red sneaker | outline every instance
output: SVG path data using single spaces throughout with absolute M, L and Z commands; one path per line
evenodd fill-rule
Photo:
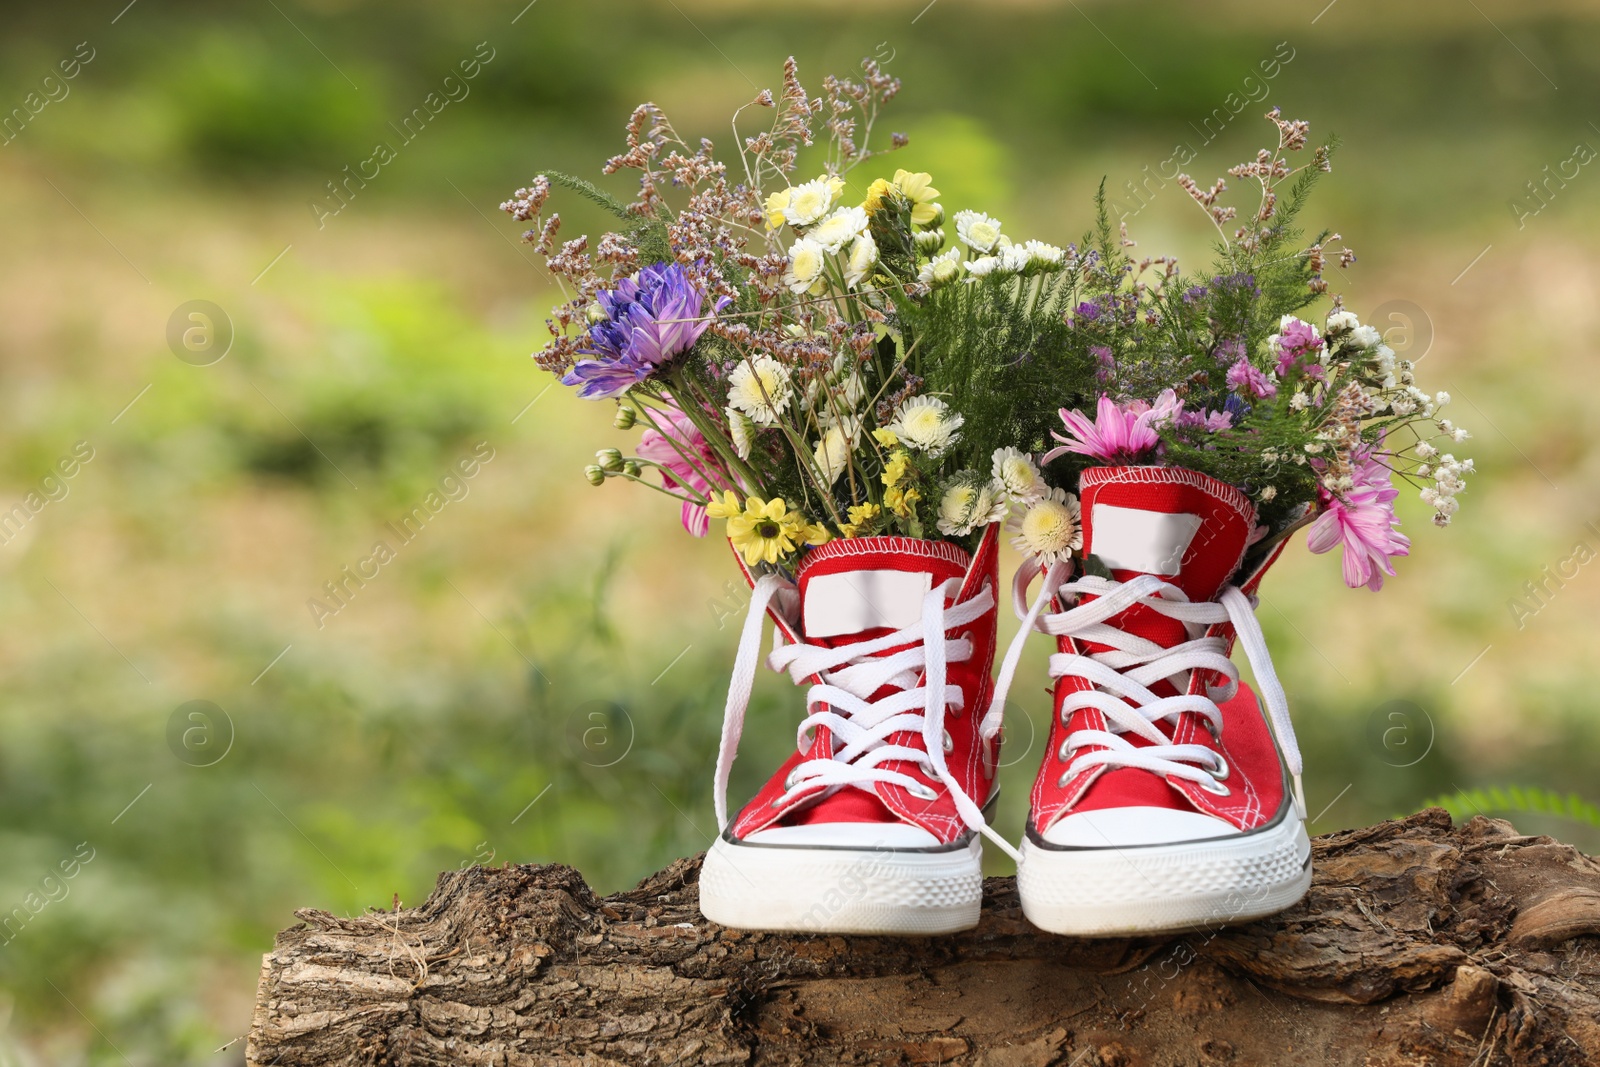
M 1016 854 L 987 827 L 982 808 L 992 799 L 999 723 L 987 719 L 995 643 L 998 525 L 990 527 L 973 558 L 950 543 L 895 537 L 836 539 L 805 554 L 794 586 L 774 574 L 752 579 L 753 595 L 732 679 L 715 782 L 716 810 L 722 833 L 707 852 L 700 878 L 700 906 L 705 918 L 735 928 L 866 934 L 934 934 L 972 928 L 978 921 L 982 884 L 980 832 Z M 754 678 L 765 613 L 770 613 L 778 630 L 769 666 L 810 685 L 796 751 L 730 823 L 726 806 L 726 788 Z
M 1086 575 L 1069 582 L 1066 566 L 1052 568 L 1007 662 L 995 701 L 1000 703 L 1024 635 L 1033 627 L 1058 636 L 1058 653 L 1050 658 L 1056 713 L 1044 761 L 1035 783 L 1017 877 L 1024 913 L 1042 930 L 1075 935 L 1119 935 L 1167 932 L 1239 922 L 1276 913 L 1301 898 L 1310 885 L 1310 847 L 1300 784 L 1301 762 L 1286 706 L 1253 612 L 1253 593 L 1283 544 L 1231 584 L 1256 533 L 1254 508 L 1242 491 L 1186 468 L 1090 467 L 1080 481 L 1085 548 L 1109 568 L 1113 578 Z M 1228 657 L 1235 637 L 1241 638 L 1270 712 L 1272 728 Z M 1038 568 L 1030 564 L 1017 574 L 1018 602 Z M 1038 616 L 1049 597 L 1059 613 Z

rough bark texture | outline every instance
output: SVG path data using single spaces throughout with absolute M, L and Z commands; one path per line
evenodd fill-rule
M 957 936 L 909 939 L 740 933 L 706 923 L 697 911 L 697 859 L 678 862 L 629 892 L 599 899 L 570 867 L 534 865 L 446 872 L 423 906 L 348 919 L 305 909 L 264 961 L 248 1054 L 250 1064 L 581 1065 L 698 1063 L 1066 1065 L 1413 1065 L 1600 1064 L 1600 863 L 1546 837 L 1519 836 L 1508 823 L 1480 818 L 1454 828 L 1446 812 L 1431 812 L 1316 839 L 1313 888 L 1302 904 L 1268 921 L 1176 938 L 1089 941 L 1041 935 L 1021 915 L 1012 878 L 988 880 L 981 926 Z

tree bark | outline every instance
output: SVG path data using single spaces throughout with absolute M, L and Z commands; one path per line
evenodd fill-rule
M 1550 838 L 1518 835 L 1508 823 L 1477 817 L 1457 828 L 1436 808 L 1398 821 L 1327 835 L 1314 841 L 1314 885 L 1301 904 L 1267 921 L 1176 937 L 1084 941 L 1041 934 L 1022 918 L 1013 878 L 988 879 L 980 927 L 952 937 L 901 938 L 743 933 L 706 923 L 697 910 L 698 858 L 677 862 L 627 892 L 599 899 L 571 867 L 529 865 L 447 872 L 423 906 L 348 918 L 306 909 L 265 958 L 248 1049 L 248 1063 L 292 1067 L 331 1064 L 457 1065 L 768 1064 L 969 1064 L 993 1067 L 1157 1067 L 1161 1065 L 1600 1065 L 1600 863 Z

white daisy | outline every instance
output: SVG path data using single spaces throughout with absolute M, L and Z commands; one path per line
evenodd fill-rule
M 1026 250 L 1029 258 L 1029 265 L 1035 269 L 1052 270 L 1062 266 L 1065 258 L 1065 249 L 1037 240 L 1027 240 L 1021 247 Z
M 859 206 L 840 207 L 807 231 L 806 238 L 822 247 L 828 254 L 836 253 L 847 243 L 867 230 L 869 222 L 866 212 Z
M 846 262 L 844 278 L 848 287 L 855 288 L 866 278 L 874 265 L 878 262 L 879 254 L 877 246 L 870 234 L 862 233 L 852 243 Z
M 730 405 L 725 411 L 731 439 L 734 445 L 736 454 L 742 459 L 749 459 L 757 427 L 748 416 Z
M 843 420 L 853 418 L 867 391 L 861 377 L 853 368 L 853 363 L 848 356 L 841 354 L 835 357 L 829 371 L 811 378 L 807 386 L 803 409 L 812 414 L 820 426 L 827 427 Z
M 981 526 L 985 526 L 1002 518 L 1006 509 L 1003 487 L 996 481 L 978 482 L 962 479 L 948 486 L 941 498 L 937 528 L 948 536 L 965 536 Z
M 1018 516 L 1014 516 L 1007 527 L 1015 535 L 1011 541 L 1018 550 L 1048 566 L 1052 564 L 1066 561 L 1074 551 L 1082 548 L 1083 541 L 1080 504 L 1076 496 L 1056 487 Z
M 961 268 L 959 261 L 960 249 L 952 248 L 934 257 L 920 268 L 917 279 L 920 283 L 937 287 L 952 282 L 959 276 Z
M 969 276 L 967 280 L 972 281 L 1002 270 L 1004 265 L 1000 256 L 994 255 L 985 255 L 967 262 L 965 266 Z
M 747 416 L 756 426 L 773 426 L 788 407 L 791 397 L 791 384 L 788 370 L 771 356 L 758 355 L 737 365 L 729 376 L 729 405 Z
M 1001 236 L 1001 222 L 981 212 L 967 210 L 956 213 L 955 218 L 958 239 L 969 247 L 979 252 L 989 252 L 995 248 Z
M 958 432 L 965 417 L 952 411 L 944 401 L 932 396 L 916 396 L 903 402 L 888 427 L 905 444 L 932 457 L 940 456 L 960 437 Z
M 798 294 L 807 292 L 823 283 L 826 251 L 823 247 L 807 238 L 799 238 L 790 248 L 789 262 L 785 274 L 785 283 L 791 292 Z
M 844 426 L 836 425 L 827 429 L 815 446 L 814 457 L 815 465 L 831 486 L 849 466 L 851 454 L 859 434 L 848 432 Z
M 787 203 L 782 209 L 783 216 L 791 225 L 802 226 L 810 225 L 828 213 L 844 186 L 843 180 L 833 176 L 824 176 L 794 187 L 790 191 Z
M 1020 273 L 1027 269 L 1031 262 L 1031 256 L 1024 245 L 1015 245 L 1002 237 L 1002 242 L 997 251 L 1001 266 L 1006 272 Z
M 1013 447 L 996 449 L 993 455 L 993 477 L 1002 484 L 1009 499 L 1025 505 L 1030 505 L 1038 501 L 1049 491 L 1037 467 L 1028 455 Z

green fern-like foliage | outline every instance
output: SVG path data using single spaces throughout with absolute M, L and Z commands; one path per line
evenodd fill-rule
M 639 253 L 641 263 L 671 262 L 674 256 L 668 237 L 666 220 L 655 216 L 634 214 L 618 199 L 590 181 L 557 171 L 545 171 L 545 176 L 554 184 L 569 189 L 626 223 L 620 231 Z
M 1084 384 L 1094 382 L 1092 359 L 1085 346 L 1075 345 L 1061 313 L 1083 279 L 1067 271 L 1034 277 L 986 278 L 970 285 L 953 285 L 935 292 L 924 305 L 908 310 L 902 318 L 912 339 L 908 368 L 924 380 L 924 392 L 948 397 L 966 419 L 956 457 L 960 467 L 987 470 L 994 448 L 1010 445 L 1036 452 L 1048 447 L 1047 429 L 1060 406 L 1084 401 Z
M 1562 794 L 1553 790 L 1512 785 L 1468 789 L 1424 801 L 1422 807 L 1440 807 L 1449 812 L 1454 820 L 1460 821 L 1475 815 L 1493 812 L 1510 813 L 1530 813 L 1567 818 L 1600 829 L 1600 805 L 1585 800 L 1576 793 Z

